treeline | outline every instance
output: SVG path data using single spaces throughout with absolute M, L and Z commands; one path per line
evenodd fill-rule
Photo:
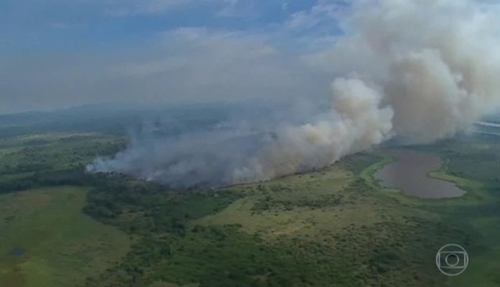
M 116 225 L 130 233 L 172 232 L 182 235 L 185 231 L 186 222 L 195 219 L 220 211 L 242 195 L 228 191 L 213 191 L 207 192 L 202 189 L 197 189 L 174 191 L 167 186 L 132 178 L 126 175 L 114 174 L 98 174 L 86 172 L 85 166 L 80 165 L 71 169 L 47 170 L 23 174 L 17 174 L 11 177 L 5 177 L 0 180 L 0 194 L 16 192 L 37 188 L 56 186 L 79 186 L 88 188 L 87 203 L 84 209 L 85 213 L 102 222 Z M 130 220 L 123 220 L 120 216 L 126 214 L 130 215 Z
M 349 155 L 341 159 L 338 163 L 338 165 L 351 172 L 355 175 L 359 175 L 365 169 L 371 165 L 381 160 L 383 156 L 367 153 L 356 153 L 358 154 Z
M 31 173 L 24 175 L 20 175 L 0 181 L 0 193 L 7 193 L 21 191 L 29 189 L 50 186 L 61 186 L 65 185 L 86 186 L 97 186 L 102 184 L 107 181 L 106 175 L 98 174 L 92 174 L 85 172 L 84 166 L 79 166 L 73 169 L 57 170 L 48 170 Z
M 118 226 L 129 233 L 146 235 L 152 233 L 168 232 L 183 235 L 186 230 L 187 222 L 218 212 L 226 207 L 242 195 L 229 191 L 214 191 L 208 192 L 201 190 L 179 191 L 173 191 L 164 186 L 153 183 L 123 178 L 109 178 L 104 181 L 96 181 L 93 188 L 89 190 L 87 204 L 83 211 L 98 220 Z

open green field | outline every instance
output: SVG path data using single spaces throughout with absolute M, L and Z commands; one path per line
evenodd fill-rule
M 0 174 L 7 175 L 34 172 L 45 170 L 52 170 L 73 168 L 81 164 L 86 164 L 97 156 L 103 154 L 108 154 L 117 150 L 117 146 L 123 145 L 123 140 L 115 136 L 109 136 L 93 133 L 45 133 L 43 134 L 31 134 L 20 136 L 5 138 L 0 138 Z
M 0 196 L 0 286 L 25 287 L 82 286 L 88 274 L 98 273 L 113 265 L 115 261 L 120 260 L 128 251 L 131 243 L 128 236 L 115 228 L 100 223 L 85 215 L 81 211 L 85 204 L 86 190 L 76 187 L 53 187 L 26 191 Z
M 0 286 L 44 286 L 129 287 L 322 286 L 403 286 L 407 287 L 476 286 L 492 287 L 500 285 L 500 177 L 498 171 L 500 156 L 499 138 L 486 136 L 445 141 L 431 146 L 406 147 L 439 155 L 445 164 L 429 176 L 454 182 L 467 192 L 464 197 L 451 199 L 421 199 L 408 196 L 397 190 L 382 188 L 373 176 L 376 171 L 393 160 L 386 155 L 387 148 L 346 157 L 336 164 L 320 171 L 283 177 L 272 181 L 210 190 L 173 191 L 153 183 L 140 181 L 123 176 L 88 175 L 82 167 L 98 155 L 111 154 L 123 146 L 123 138 L 108 135 L 50 133 L 2 138 L 0 145 Z M 435 253 L 446 243 L 458 243 L 466 248 L 471 258 L 469 268 L 461 275 L 455 278 L 444 276 L 435 267 Z

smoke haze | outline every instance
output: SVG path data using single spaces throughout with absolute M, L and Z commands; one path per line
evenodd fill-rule
M 94 172 L 119 172 L 180 187 L 197 185 L 214 186 L 265 180 L 284 175 L 323 167 L 333 163 L 343 156 L 367 149 L 395 137 L 407 143 L 429 143 L 451 136 L 470 127 L 472 123 L 484 115 L 498 109 L 500 102 L 500 38 L 496 30 L 500 23 L 493 8 L 471 0 L 382 0 L 356 2 L 341 22 L 345 34 L 338 37 L 330 49 L 301 57 L 310 69 L 322 70 L 333 77 L 328 107 L 324 100 L 312 95 L 289 99 L 300 104 L 290 104 L 293 108 L 287 111 L 275 110 L 288 116 L 278 119 L 259 114 L 258 121 L 252 121 L 252 117 L 245 119 L 233 119 L 202 132 L 190 132 L 174 137 L 159 137 L 147 132 L 134 136 L 129 147 L 112 158 L 98 158 L 87 170 Z M 305 111 L 300 110 L 303 102 L 312 102 Z

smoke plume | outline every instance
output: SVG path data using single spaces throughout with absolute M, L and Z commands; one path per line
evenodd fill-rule
M 328 51 L 302 57 L 311 67 L 320 68 L 335 77 L 331 86 L 330 106 L 298 123 L 292 121 L 253 126 L 232 122 L 223 127 L 219 125 L 203 132 L 192 132 L 174 137 L 158 137 L 143 135 L 134 138 L 129 148 L 108 159 L 97 159 L 87 170 L 97 172 L 120 172 L 181 187 L 197 185 L 215 186 L 264 180 L 292 173 L 324 167 L 333 163 L 343 156 L 370 148 L 394 136 L 408 143 L 429 143 L 451 136 L 469 127 L 474 121 L 498 108 L 500 104 L 500 38 L 498 33 L 497 6 L 470 0 L 380 0 L 376 1 L 361 1 L 353 5 L 341 24 L 345 32 Z

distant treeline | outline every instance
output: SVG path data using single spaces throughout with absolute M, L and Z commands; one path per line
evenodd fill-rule
M 18 136 L 32 133 L 55 132 L 98 132 L 117 135 L 126 134 L 129 130 L 139 129 L 144 122 L 150 122 L 156 125 L 161 125 L 165 132 L 174 134 L 187 130 L 201 128 L 217 123 L 226 119 L 237 107 L 227 104 L 219 104 L 199 106 L 195 105 L 177 106 L 145 106 L 139 107 L 133 104 L 95 104 L 48 112 L 29 112 L 4 115 L 0 115 L 0 138 Z
M 51 186 L 73 185 L 78 186 L 94 186 L 106 181 L 103 175 L 98 175 L 86 173 L 83 165 L 76 168 L 64 170 L 48 170 L 37 172 L 27 175 L 15 177 L 11 180 L 6 180 L 0 181 L 0 193 L 7 193 L 42 187 Z

